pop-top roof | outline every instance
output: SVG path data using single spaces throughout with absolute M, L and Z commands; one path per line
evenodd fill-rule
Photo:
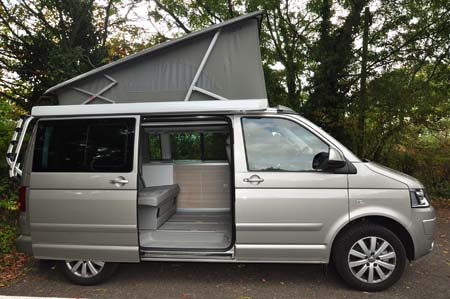
M 188 107 L 190 102 L 203 101 L 192 106 L 201 107 L 217 105 L 219 101 L 238 100 L 223 106 L 230 110 L 261 109 L 267 108 L 267 99 L 259 45 L 259 33 L 262 11 L 250 13 L 147 49 L 85 73 L 57 85 L 47 90 L 44 95 L 53 95 L 57 97 L 59 105 L 103 104 L 157 103 L 160 110 L 162 102 L 187 102 L 176 107 Z M 40 106 L 39 111 L 44 114 L 45 108 Z M 249 107 L 245 107 L 248 100 Z M 233 104 L 240 106 L 233 108 Z M 58 112 L 63 107 L 59 106 Z

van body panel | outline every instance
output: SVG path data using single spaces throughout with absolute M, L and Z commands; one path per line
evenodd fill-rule
M 55 190 L 97 190 L 98 193 L 101 190 L 115 190 L 119 191 L 130 190 L 136 190 L 137 182 L 137 176 L 130 172 L 124 173 L 80 173 L 76 172 L 72 173 L 38 173 L 34 172 L 31 176 L 30 185 L 35 189 L 42 189 L 46 190 L 50 189 Z M 127 184 L 118 187 L 111 183 L 111 181 L 118 177 L 123 177 L 129 180 Z
M 343 218 L 348 223 L 348 197 L 346 189 L 278 189 L 236 188 L 236 258 L 241 259 L 258 259 L 262 258 L 275 259 L 304 260 L 327 261 L 330 244 L 330 233 L 336 226 L 340 226 Z M 294 246 L 282 247 L 287 244 Z
M 353 163 L 357 170 L 357 175 L 349 175 L 348 180 L 350 189 L 363 189 L 367 188 L 372 189 L 407 189 L 408 185 L 402 181 L 393 178 L 387 175 L 387 173 L 383 174 L 377 172 L 370 168 L 364 163 Z
M 62 259 L 66 260 L 81 259 L 97 260 L 115 262 L 139 262 L 139 251 L 137 225 L 137 195 L 138 143 L 140 123 L 140 116 L 127 116 L 126 118 L 135 120 L 132 171 L 126 173 L 122 172 L 37 172 L 31 171 L 30 177 L 29 196 L 30 223 L 33 253 L 37 259 Z M 129 182 L 124 184 L 117 184 L 112 181 L 117 178 L 121 178 Z M 77 119 L 82 123 L 84 118 L 71 118 L 71 120 Z M 112 117 L 106 117 L 110 119 L 117 119 Z
M 349 189 L 349 201 L 350 221 L 365 216 L 383 216 L 396 221 L 401 224 L 407 231 L 411 225 L 411 209 L 408 189 L 359 189 L 353 188 L 355 189 Z
M 323 244 L 236 244 L 236 255 L 239 261 L 263 261 L 267 262 L 269 261 L 273 262 L 284 261 L 308 263 L 308 262 L 317 263 L 324 263 L 329 260 L 325 258 L 327 250 L 327 246 Z
M 413 258 L 416 259 L 428 253 L 433 249 L 434 243 L 434 236 L 436 221 L 436 217 L 434 209 L 432 206 L 420 208 L 411 208 L 409 193 L 409 189 L 349 189 L 350 205 L 350 220 L 352 221 L 364 217 L 379 216 L 391 219 L 400 224 L 408 233 L 414 245 L 414 254 Z
M 423 184 L 422 184 L 416 179 L 408 175 L 392 169 L 373 162 L 368 162 L 364 164 L 364 165 L 371 170 L 381 175 L 382 176 L 386 176 L 392 179 L 400 182 L 406 185 L 410 188 L 424 188 Z
M 330 230 L 343 225 L 342 221 L 348 222 L 348 201 L 347 174 L 337 174 L 317 171 L 295 172 L 249 171 L 247 165 L 245 146 L 240 117 L 235 117 L 234 122 L 234 152 L 236 199 L 235 205 L 236 227 L 236 259 L 241 260 L 263 259 L 276 260 L 317 261 L 324 262 L 328 261 L 331 244 L 329 239 L 332 235 Z M 252 184 L 243 180 L 255 175 L 265 180 L 257 184 Z

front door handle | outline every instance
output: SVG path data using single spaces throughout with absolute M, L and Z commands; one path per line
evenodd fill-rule
M 122 176 L 120 176 L 110 181 L 113 184 L 117 187 L 121 187 L 129 182 L 127 179 Z
M 265 180 L 257 175 L 253 175 L 248 178 L 244 178 L 243 181 L 248 183 L 255 184 L 260 184 L 261 182 L 265 182 L 263 181 Z

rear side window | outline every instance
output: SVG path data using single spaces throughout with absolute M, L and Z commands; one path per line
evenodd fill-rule
M 135 119 L 121 118 L 117 119 L 88 119 L 39 121 L 33 160 L 33 172 L 131 172 L 133 167 L 134 130 L 135 126 Z

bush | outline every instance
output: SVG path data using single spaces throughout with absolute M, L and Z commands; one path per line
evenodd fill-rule
M 15 250 L 14 243 L 17 237 L 18 232 L 16 231 L 18 230 L 16 226 L 5 225 L 0 228 L 0 257 Z
M 14 242 L 17 236 L 18 218 L 18 210 L 17 193 L 13 191 L 13 184 L 9 182 L 8 178 L 0 178 L 0 192 L 1 196 L 0 201 L 0 258 L 4 254 L 12 252 L 14 249 Z
M 384 162 L 391 167 L 408 174 L 416 178 L 423 183 L 432 197 L 439 198 L 450 198 L 450 131 L 450 127 L 436 134 L 423 134 L 418 137 L 407 140 L 400 145 L 396 145 L 392 151 L 385 156 L 389 158 Z
M 3 254 L 11 252 L 14 248 L 14 243 L 17 233 L 18 219 L 17 186 L 9 180 L 8 173 L 8 166 L 5 160 L 5 156 L 15 127 L 15 122 L 21 115 L 25 114 L 25 111 L 10 102 L 0 99 L 0 258 Z

